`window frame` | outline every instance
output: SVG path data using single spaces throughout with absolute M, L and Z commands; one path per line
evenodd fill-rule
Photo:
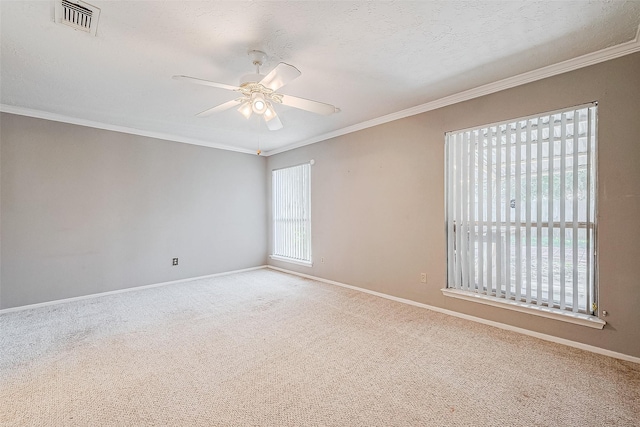
M 276 260 L 309 267 L 313 266 L 312 249 L 312 228 L 311 203 L 312 197 L 311 195 L 312 167 L 314 160 L 280 168 L 272 169 L 271 174 L 271 219 L 272 241 L 270 258 Z M 300 187 L 297 189 L 307 196 L 305 204 L 304 199 L 298 208 L 302 207 L 302 211 L 303 215 L 293 220 L 304 221 L 305 235 L 306 240 L 304 244 L 305 248 L 301 249 L 302 253 L 306 251 L 307 257 L 290 257 L 278 252 L 283 252 L 278 249 L 278 235 L 277 226 L 279 221 L 276 203 L 276 196 L 279 194 L 276 188 L 276 173 L 301 167 L 308 165 L 307 176 L 302 178 L 306 180 L 306 188 Z
M 598 256 L 597 222 L 598 202 L 597 198 L 598 188 L 598 165 L 597 161 L 598 145 L 598 102 L 592 102 L 585 104 L 556 110 L 513 119 L 506 120 L 445 133 L 445 223 L 447 271 L 446 276 L 446 286 L 442 291 L 445 296 L 481 303 L 536 315 L 544 317 L 562 320 L 595 328 L 602 329 L 606 323 L 598 317 L 599 309 L 597 306 L 598 298 Z M 577 312 L 566 309 L 555 308 L 553 300 L 550 305 L 543 299 L 541 304 L 535 301 L 527 302 L 522 302 L 522 293 L 519 300 L 498 295 L 497 289 L 494 297 L 490 292 L 481 293 L 477 291 L 467 291 L 451 285 L 450 280 L 450 270 L 451 266 L 454 261 L 450 258 L 450 245 L 456 246 L 452 239 L 456 237 L 451 235 L 451 226 L 450 221 L 452 213 L 449 212 L 450 208 L 449 198 L 452 185 L 449 181 L 451 176 L 450 170 L 453 166 L 452 161 L 458 162 L 458 158 L 451 160 L 451 151 L 449 145 L 449 139 L 451 135 L 460 135 L 466 132 L 481 131 L 495 127 L 497 130 L 502 126 L 507 126 L 516 125 L 520 122 L 528 121 L 531 119 L 539 119 L 582 109 L 594 108 L 593 117 L 593 133 L 591 136 L 593 139 L 593 149 L 586 148 L 591 153 L 592 169 L 592 173 L 589 174 L 589 179 L 593 180 L 593 218 L 587 222 L 592 223 L 592 248 L 593 252 L 591 262 L 593 263 L 591 273 L 593 275 L 592 298 L 595 308 L 590 312 Z M 501 222 L 510 223 L 505 215 L 504 221 L 502 218 L 502 211 L 506 216 L 509 208 L 504 208 L 504 203 L 500 203 L 499 218 Z M 532 232 L 538 228 L 537 222 L 543 222 L 542 218 L 536 218 L 536 225 L 528 224 Z M 526 144 L 520 142 L 520 146 L 523 150 L 531 145 L 532 140 L 527 140 Z M 478 150 L 476 147 L 475 152 L 469 151 L 471 159 L 471 155 L 475 159 L 478 154 Z M 488 194 L 482 194 L 478 199 L 484 200 L 488 197 L 492 197 Z M 499 205 L 492 200 L 487 205 L 493 209 L 493 204 Z M 505 152 L 512 147 L 504 144 Z M 568 169 L 565 162 L 562 167 L 565 171 Z M 530 289 L 533 282 L 529 282 L 527 288 Z M 567 160 L 568 155 L 559 162 Z M 467 173 L 467 178 L 474 174 Z M 587 308 L 590 300 L 587 297 Z M 587 140 L 588 148 L 591 140 Z M 578 222 L 578 220 L 572 218 L 572 221 Z M 564 143 L 570 138 L 565 138 Z M 462 161 L 458 166 L 463 166 Z M 472 204 L 469 209 L 474 209 Z M 473 259 L 478 259 L 474 254 Z M 511 285 L 503 284 L 506 287 Z M 587 114 L 592 114 L 589 110 Z M 542 139 L 539 144 L 543 144 Z M 469 201 L 473 198 L 469 196 Z M 531 204 L 531 199 L 527 202 Z M 554 196 L 553 201 L 557 200 Z M 588 204 L 586 209 L 589 210 Z

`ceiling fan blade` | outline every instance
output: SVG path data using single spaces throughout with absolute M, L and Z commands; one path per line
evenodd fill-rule
M 201 112 L 196 115 L 196 117 L 205 117 L 217 112 L 223 111 L 233 107 L 239 104 L 243 101 L 243 97 L 238 99 L 232 100 L 214 107 Z
M 265 116 L 265 120 L 267 128 L 271 131 L 273 131 L 278 130 L 283 128 L 283 125 L 277 114 L 274 114 L 268 121 L 266 117 Z
M 259 82 L 260 84 L 274 91 L 300 76 L 301 72 L 294 66 L 281 62 Z
M 332 105 L 320 102 L 292 96 L 288 95 L 282 95 L 282 104 L 285 105 L 323 115 L 328 115 L 339 111 L 339 109 Z
M 197 78 L 180 75 L 174 75 L 172 78 L 176 80 L 181 80 L 202 85 L 220 88 L 229 90 L 236 91 L 240 89 L 239 87 L 225 84 L 206 80 L 201 79 Z

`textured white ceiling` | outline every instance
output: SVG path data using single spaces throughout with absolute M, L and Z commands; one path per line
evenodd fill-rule
M 96 38 L 53 22 L 53 1 L 1 1 L 0 92 L 2 104 L 60 114 L 80 119 L 183 137 L 239 148 L 271 150 L 303 141 L 326 133 L 488 83 L 632 40 L 640 22 L 640 2 L 605 1 L 577 2 L 486 1 L 372 2 L 281 2 L 89 1 L 102 10 Z M 294 65 L 303 72 L 301 77 L 282 88 L 279 92 L 334 104 L 343 112 L 324 117 L 282 106 L 277 109 L 285 128 L 271 133 L 253 119 L 247 121 L 233 109 L 205 118 L 195 118 L 194 114 L 235 97 L 234 92 L 171 80 L 173 74 L 182 74 L 235 85 L 243 74 L 254 72 L 246 53 L 251 49 L 263 49 L 270 58 L 261 72 L 266 73 L 281 60 Z

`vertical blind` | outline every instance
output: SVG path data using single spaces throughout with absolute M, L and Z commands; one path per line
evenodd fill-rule
M 274 248 L 273 255 L 303 262 L 311 262 L 311 216 L 310 207 L 311 189 L 310 184 L 311 166 L 309 162 L 300 165 L 272 171 L 273 223 L 273 230 Z
M 488 296 L 590 314 L 595 311 L 595 215 L 596 127 L 597 105 L 594 103 L 541 115 L 446 134 L 447 173 L 446 192 L 448 287 Z

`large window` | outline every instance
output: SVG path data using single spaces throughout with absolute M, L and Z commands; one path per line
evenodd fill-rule
M 447 205 L 448 288 L 506 301 L 514 301 L 535 306 L 591 315 L 596 311 L 595 279 L 596 145 L 596 103 L 545 114 L 446 134 L 447 170 Z
M 272 257 L 305 264 L 311 264 L 311 187 L 310 183 L 311 175 L 311 162 L 299 165 L 272 171 L 272 185 L 273 249 Z

